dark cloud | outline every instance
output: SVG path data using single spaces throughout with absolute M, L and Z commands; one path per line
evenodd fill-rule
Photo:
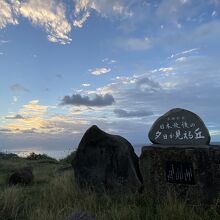
M 59 79 L 63 79 L 63 75 L 59 74 L 56 74 L 56 78 Z
M 38 133 L 36 131 L 38 130 L 35 128 L 30 128 L 32 129 L 27 129 L 22 131 L 23 134 L 31 134 Z
M 82 105 L 87 106 L 100 107 L 112 105 L 115 101 L 114 97 L 111 94 L 99 95 L 97 93 L 93 99 L 88 96 L 83 96 L 79 94 L 74 94 L 71 96 L 65 96 L 62 100 L 61 105 L 74 105 L 78 106 Z
M 136 83 L 137 86 L 145 89 L 150 89 L 154 90 L 162 88 L 161 87 L 159 83 L 154 81 L 150 79 L 146 76 L 142 78 L 139 78 Z
M 120 109 L 115 109 L 114 112 L 117 116 L 122 118 L 131 117 L 142 117 L 149 116 L 153 115 L 153 112 L 151 111 L 142 110 L 132 111 L 128 111 Z
M 30 90 L 26 88 L 22 85 L 17 83 L 18 84 L 14 84 L 10 87 L 12 91 L 17 92 L 30 92 Z
M 10 129 L 0 128 L 0 132 L 4 132 L 2 133 L 7 132 L 11 132 L 11 130 Z
M 24 117 L 22 115 L 18 114 L 14 116 L 6 116 L 5 119 L 24 119 Z

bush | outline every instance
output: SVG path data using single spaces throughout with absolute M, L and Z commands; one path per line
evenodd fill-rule
M 74 158 L 76 154 L 76 151 L 73 151 L 73 152 L 64 158 L 59 161 L 62 163 L 66 163 L 71 164 L 71 163 Z
M 15 159 L 20 157 L 16 154 L 12 153 L 4 153 L 0 152 L 0 159 Z
M 28 160 L 52 160 L 56 161 L 57 160 L 53 158 L 48 156 L 49 155 L 43 154 L 37 154 L 33 152 L 25 158 Z

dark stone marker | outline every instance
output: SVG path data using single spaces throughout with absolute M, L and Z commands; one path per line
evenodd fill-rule
M 171 183 L 182 184 L 187 184 L 194 185 L 195 183 L 194 177 L 193 164 L 189 162 L 170 162 L 170 161 L 166 163 L 166 174 L 167 182 Z
M 210 136 L 209 132 L 201 118 L 194 113 L 184 109 L 176 108 L 171 110 L 156 120 L 151 129 L 148 136 L 152 143 L 156 144 L 171 145 L 204 145 L 210 143 Z
M 142 152 L 139 161 L 140 168 L 143 179 L 144 189 L 144 193 L 148 196 L 152 198 L 156 205 L 160 201 L 166 200 L 168 192 L 173 193 L 179 199 L 186 201 L 190 204 L 208 204 L 216 201 L 220 195 L 220 146 L 216 147 L 204 145 L 197 145 L 193 146 L 185 145 L 179 147 L 179 145 L 166 146 L 160 145 L 151 145 L 142 147 Z

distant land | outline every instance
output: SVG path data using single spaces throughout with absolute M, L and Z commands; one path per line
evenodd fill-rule
M 76 148 L 69 149 L 63 150 L 47 150 L 35 152 L 35 153 L 40 154 L 46 154 L 51 157 L 58 159 L 61 159 L 65 157 L 70 154 L 70 153 L 76 149 Z M 13 150 L 1 149 L 0 147 L 0 152 L 9 153 L 13 153 L 17 154 L 22 157 L 25 157 L 31 153 L 31 151 L 23 150 Z M 142 147 L 145 146 L 153 144 L 149 142 L 148 143 L 140 144 L 132 144 L 137 155 L 140 156 Z M 210 145 L 220 145 L 220 142 L 211 142 Z

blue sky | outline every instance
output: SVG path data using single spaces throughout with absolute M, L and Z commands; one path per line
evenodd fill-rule
M 115 0 L 109 1 L 103 0 L 0 0 L 0 104 L 0 149 L 5 150 L 33 150 L 41 152 L 48 150 L 65 150 L 76 146 L 86 129 L 95 123 L 108 132 L 121 135 L 128 139 L 132 144 L 149 142 L 147 134 L 152 124 L 158 117 L 174 107 L 182 107 L 197 113 L 204 121 L 209 129 L 213 141 L 220 141 L 220 98 L 219 94 L 220 90 L 220 0 Z

